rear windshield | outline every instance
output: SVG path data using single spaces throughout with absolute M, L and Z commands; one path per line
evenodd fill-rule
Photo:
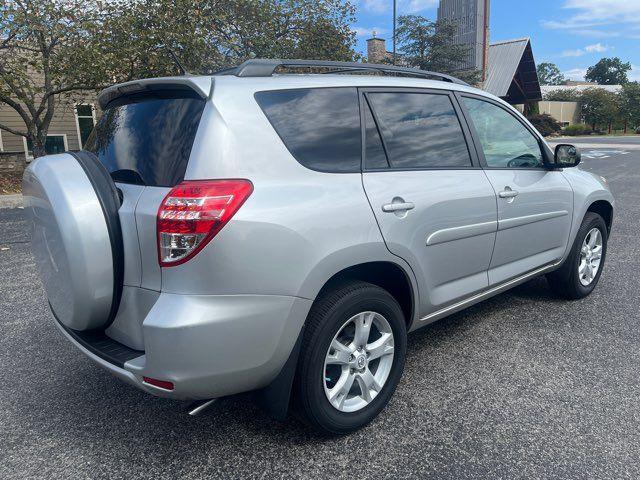
M 120 99 L 108 105 L 87 141 L 86 149 L 96 154 L 109 171 L 116 182 L 144 184 L 150 186 L 174 186 L 183 180 L 191 150 L 205 103 L 195 92 L 183 91 L 174 92 L 156 92 L 131 98 Z

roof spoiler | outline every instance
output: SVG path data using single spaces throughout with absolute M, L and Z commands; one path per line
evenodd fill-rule
M 213 87 L 213 83 L 210 77 L 197 77 L 184 76 L 180 77 L 170 77 L 154 78 L 132 81 L 111 86 L 101 91 L 98 97 L 99 108 L 104 109 L 113 101 L 121 97 L 139 93 L 150 92 L 161 90 L 191 90 L 195 92 L 204 99 L 209 96 Z
M 346 73 L 362 71 L 370 71 L 385 74 L 400 75 L 435 79 L 468 86 L 466 82 L 452 76 L 445 74 L 418 69 L 379 64 L 314 60 L 253 59 L 252 59 L 244 62 L 238 66 L 218 71 L 213 75 L 234 75 L 238 77 L 267 77 L 272 76 L 277 68 L 325 68 L 330 69 L 330 73 Z

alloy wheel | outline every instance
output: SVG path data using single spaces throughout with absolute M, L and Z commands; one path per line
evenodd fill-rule
M 580 258 L 578 268 L 578 272 L 580 281 L 583 286 L 587 286 L 591 284 L 595 278 L 599 270 L 602 258 L 603 246 L 603 240 L 601 231 L 597 228 L 592 228 L 587 234 L 583 242 L 580 253 Z
M 393 362 L 394 352 L 394 335 L 389 323 L 379 312 L 365 311 L 355 315 L 345 322 L 333 339 L 327 351 L 324 364 L 323 378 L 324 390 L 327 398 L 333 407 L 342 412 L 354 412 L 366 407 L 380 392 L 388 379 Z

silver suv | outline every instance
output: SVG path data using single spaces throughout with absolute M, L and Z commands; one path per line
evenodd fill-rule
M 285 417 L 290 403 L 313 428 L 336 434 L 352 431 L 370 422 L 387 404 L 402 375 L 409 332 L 544 273 L 556 294 L 575 299 L 591 294 L 602 273 L 615 203 L 604 179 L 575 168 L 581 156 L 572 145 L 559 145 L 554 152 L 521 113 L 501 100 L 446 75 L 380 65 L 303 61 L 253 60 L 214 75 L 147 79 L 109 87 L 98 96 L 103 114 L 84 150 L 34 160 L 24 174 L 25 202 L 31 217 L 33 250 L 57 326 L 86 356 L 128 383 L 157 396 L 204 401 L 251 390 L 275 417 Z

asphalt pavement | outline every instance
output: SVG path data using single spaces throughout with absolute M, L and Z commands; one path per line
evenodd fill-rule
M 609 178 L 618 205 L 605 269 L 595 292 L 585 300 L 570 302 L 554 299 L 542 277 L 411 334 L 404 376 L 390 404 L 370 426 L 350 436 L 330 439 L 319 437 L 292 418 L 282 423 L 272 420 L 243 395 L 221 400 L 198 418 L 186 416 L 184 403 L 155 398 L 120 382 L 89 361 L 60 335 L 53 322 L 31 257 L 22 209 L 0 209 L 0 478 L 352 478 L 511 478 L 640 478 L 640 139 L 587 139 L 599 149 L 619 152 L 603 158 L 586 158 L 581 167 Z

